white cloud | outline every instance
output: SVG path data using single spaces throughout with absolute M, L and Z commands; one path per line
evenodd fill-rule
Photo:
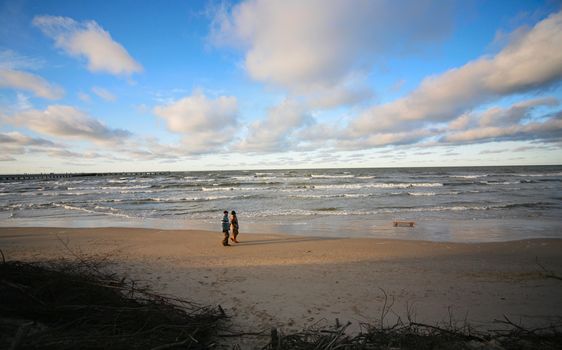
M 109 91 L 103 88 L 99 87 L 92 87 L 92 92 L 98 96 L 99 97 L 106 101 L 113 102 L 117 100 L 117 97 Z
M 511 151 L 508 149 L 485 149 L 487 150 L 483 150 L 478 153 L 479 154 L 483 155 L 488 154 L 497 154 L 509 152 Z
M 311 118 L 300 104 L 292 100 L 285 100 L 279 105 L 269 110 L 265 119 L 257 121 L 250 125 L 248 133 L 244 140 L 237 145 L 235 149 L 244 151 L 261 152 L 276 152 L 289 150 L 293 144 L 291 138 L 291 134 L 304 125 L 311 122 Z
M 98 159 L 100 158 L 111 159 L 112 157 L 108 155 L 104 155 L 96 152 L 76 152 L 63 149 L 53 149 L 47 151 L 47 154 L 52 157 L 70 159 L 80 159 L 78 160 L 87 159 Z
M 6 88 L 29 91 L 39 97 L 50 99 L 57 99 L 62 98 L 64 94 L 64 90 L 58 86 L 51 84 L 41 77 L 34 74 L 16 70 L 8 69 L 0 69 L 0 88 Z
M 0 161 L 15 161 L 16 159 L 9 155 L 3 154 L 1 155 L 0 156 Z
M 16 95 L 16 105 L 15 103 L 16 110 L 24 110 L 32 108 L 32 105 L 27 95 L 18 92 Z
M 142 71 L 142 66 L 130 56 L 126 49 L 119 43 L 113 40 L 110 34 L 106 31 L 94 21 L 77 22 L 72 19 L 67 17 L 47 16 L 36 16 L 33 20 L 33 24 L 41 30 L 46 35 L 55 40 L 55 46 L 62 49 L 69 54 L 73 56 L 85 57 L 88 61 L 88 69 L 93 72 L 107 72 L 116 75 L 128 75 Z
M 4 133 L 0 132 L 0 157 L 0 161 L 17 161 L 18 155 L 29 154 L 43 154 L 51 158 L 56 158 L 77 161 L 87 159 L 94 159 L 115 160 L 115 156 L 107 153 L 103 154 L 90 150 L 77 150 L 75 146 L 70 151 L 68 145 L 56 143 L 42 138 L 28 136 L 19 132 L 13 131 Z
M 4 133 L 0 132 L 0 145 L 4 146 L 8 145 L 23 146 L 48 146 L 52 147 L 56 145 L 51 141 L 45 139 L 39 138 L 34 138 L 23 134 L 19 132 L 14 131 L 12 132 L 8 132 Z
M 341 86 L 330 88 L 320 88 L 311 93 L 307 103 L 309 107 L 316 109 L 330 109 L 336 107 L 349 105 L 352 106 L 368 100 L 374 96 L 374 94 L 370 89 L 363 87 Z
M 156 115 L 165 120 L 170 131 L 183 135 L 183 143 L 185 146 L 185 153 L 209 153 L 223 149 L 235 138 L 238 125 L 238 107 L 237 98 L 230 96 L 221 96 L 215 99 L 211 99 L 207 97 L 201 92 L 196 93 L 165 105 L 157 106 L 153 110 Z
M 559 101 L 552 97 L 543 97 L 517 102 L 507 107 L 494 106 L 480 112 L 466 113 L 446 124 L 407 127 L 405 122 L 403 130 L 376 131 L 363 136 L 357 137 L 347 129 L 340 127 L 336 124 L 326 123 L 318 123 L 296 133 L 297 139 L 294 143 L 309 143 L 317 149 L 329 147 L 339 150 L 349 150 L 378 148 L 388 146 L 397 146 L 416 145 L 422 147 L 433 147 L 445 145 L 458 145 L 474 143 L 482 143 L 498 141 L 519 141 L 556 142 L 562 138 L 562 111 L 547 112 L 554 107 L 559 105 Z
M 98 120 L 71 106 L 57 105 L 52 105 L 43 110 L 32 109 L 23 111 L 10 116 L 3 116 L 2 121 L 8 124 L 23 127 L 45 135 L 80 141 L 88 140 L 100 144 L 111 145 L 123 142 L 126 139 L 131 136 L 131 133 L 122 129 L 113 129 L 106 126 Z
M 448 124 L 448 128 L 451 129 L 466 129 L 473 121 L 473 120 L 470 115 L 471 114 L 466 113 L 455 119 Z
M 210 99 L 200 92 L 198 92 L 191 96 L 189 96 L 165 105 L 154 107 L 154 113 L 160 117 L 166 120 L 169 129 L 174 132 L 181 133 L 190 133 L 196 131 L 202 131 L 210 129 L 221 129 L 227 126 L 236 125 L 237 121 L 238 108 L 236 98 L 231 96 L 221 96 L 216 99 Z
M 380 57 L 401 52 L 415 47 L 422 48 L 447 36 L 451 27 L 451 2 L 408 0 L 403 1 L 337 0 L 328 1 L 320 0 L 301 1 L 297 0 L 276 1 L 272 0 L 249 0 L 238 4 L 226 11 L 219 11 L 215 18 L 211 37 L 216 45 L 233 45 L 245 49 L 244 65 L 249 76 L 258 81 L 288 89 L 292 93 L 304 95 L 315 94 L 337 87 L 343 89 L 352 86 L 352 91 L 366 90 L 357 86 Z M 344 103 L 349 103 L 350 98 L 344 98 Z M 327 95 L 326 99 L 334 99 Z M 318 105 L 326 105 L 320 101 Z
M 459 144 L 466 143 L 498 141 L 515 140 L 539 140 L 543 141 L 552 140 L 558 140 L 562 139 L 562 112 L 559 112 L 558 114 L 544 121 L 538 121 L 525 124 L 512 124 L 497 126 L 482 126 L 466 130 L 446 134 L 442 139 L 442 142 Z
M 371 108 L 352 122 L 350 131 L 357 136 L 364 136 L 376 131 L 395 130 L 404 127 L 403 122 L 419 121 L 423 123 L 450 120 L 480 104 L 485 103 L 506 95 L 528 91 L 548 86 L 562 79 L 562 11 L 552 15 L 537 24 L 530 31 L 519 35 L 494 57 L 482 57 L 459 68 L 452 69 L 440 75 L 426 78 L 416 90 L 401 99 Z
M 48 149 L 52 150 L 62 147 L 54 142 L 41 138 L 27 136 L 19 132 L 13 131 L 11 132 L 0 132 L 0 161 L 13 161 L 17 159 L 12 156 L 24 154 L 31 151 L 34 152 L 40 151 Z
M 366 137 L 360 138 L 341 138 L 337 143 L 337 148 L 344 149 L 364 149 L 388 146 L 389 145 L 408 145 L 417 143 L 429 137 L 435 136 L 438 132 L 436 130 L 428 129 L 415 129 L 411 130 L 394 132 L 384 132 L 372 134 Z
M 78 92 L 78 98 L 82 101 L 87 103 L 91 102 L 91 96 L 86 93 L 82 92 Z
M 558 100 L 552 97 L 545 98 L 539 98 L 517 103 L 507 109 L 496 107 L 488 109 L 478 117 L 478 122 L 480 126 L 501 126 L 520 123 L 523 120 L 528 117 L 530 112 L 536 107 L 543 106 L 556 106 L 559 104 Z
M 36 70 L 42 68 L 45 64 L 43 60 L 22 55 L 13 50 L 5 49 L 0 51 L 0 69 L 19 70 Z

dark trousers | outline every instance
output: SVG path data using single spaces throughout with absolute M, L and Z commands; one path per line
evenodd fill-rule
M 223 246 L 229 245 L 228 241 L 229 237 L 229 230 L 225 230 L 227 231 L 223 231 L 224 235 L 224 238 L 222 242 Z

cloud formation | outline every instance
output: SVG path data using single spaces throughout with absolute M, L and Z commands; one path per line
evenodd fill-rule
M 117 100 L 117 97 L 109 91 L 106 89 L 100 87 L 94 86 L 96 87 L 92 87 L 92 92 L 98 96 L 99 97 L 106 101 L 113 102 Z
M 33 20 L 33 25 L 37 27 L 47 36 L 51 38 L 55 41 L 55 46 L 63 50 L 71 56 L 84 57 L 88 60 L 88 69 L 93 72 L 105 72 L 116 75 L 129 75 L 143 70 L 142 66 L 130 56 L 126 49 L 119 43 L 113 40 L 110 34 L 106 31 L 94 21 L 77 22 L 71 18 L 55 16 L 36 16 Z
M 19 132 L 14 131 L 12 132 L 0 133 L 0 145 L 5 146 L 48 146 L 52 147 L 57 145 L 51 141 L 41 138 L 34 138 L 23 134 Z
M 7 124 L 23 127 L 41 134 L 77 141 L 85 140 L 104 145 L 120 143 L 131 136 L 131 132 L 121 129 L 113 129 L 108 127 L 98 120 L 75 108 L 70 106 L 60 105 L 52 105 L 43 110 L 38 110 L 34 109 L 22 111 L 10 116 L 3 116 L 2 121 Z
M 17 160 L 12 156 L 23 154 L 29 152 L 40 152 L 44 150 L 54 150 L 59 148 L 62 146 L 50 141 L 42 138 L 32 137 L 28 136 L 16 131 L 10 132 L 0 132 L 0 161 L 12 161 Z
M 562 79 L 562 12 L 558 12 L 539 22 L 530 31 L 514 36 L 509 44 L 493 57 L 482 57 L 459 68 L 454 68 L 442 74 L 424 79 L 418 88 L 407 96 L 386 104 L 373 107 L 354 120 L 350 130 L 357 137 L 365 136 L 375 132 L 396 130 L 401 128 L 404 122 L 438 122 L 450 120 L 479 105 L 510 94 L 526 92 L 545 87 Z
M 63 97 L 65 91 L 60 87 L 50 83 L 41 77 L 37 75 L 21 71 L 10 69 L 0 69 L 0 88 L 6 88 L 29 91 L 36 95 L 36 96 L 48 99 L 59 99 Z
M 414 47 L 421 48 L 429 43 L 439 41 L 451 31 L 451 4 L 442 2 L 411 0 L 402 1 L 336 0 L 327 2 L 322 0 L 303 1 L 295 0 L 280 1 L 264 0 L 249 0 L 238 4 L 227 10 L 219 11 L 215 18 L 211 37 L 216 45 L 232 45 L 245 49 L 244 66 L 250 77 L 257 81 L 279 86 L 297 94 L 318 93 L 336 87 L 343 88 L 362 78 L 372 67 L 377 58 L 390 54 L 410 50 Z M 365 95 L 355 93 L 355 98 Z
M 339 87 L 327 88 L 318 88 L 308 96 L 307 104 L 310 108 L 318 110 L 329 109 L 344 106 L 351 106 L 359 104 L 372 98 L 375 94 L 368 88 L 360 86 L 337 86 Z
M 244 140 L 234 147 L 237 150 L 255 152 L 276 152 L 289 150 L 294 146 L 291 135 L 299 128 L 306 124 L 310 124 L 312 121 L 311 117 L 307 114 L 303 106 L 292 100 L 286 100 L 269 110 L 265 119 L 254 122 L 249 127 L 248 133 Z
M 532 118 L 532 112 L 539 107 L 560 105 L 557 99 L 551 98 L 543 98 L 524 101 L 513 105 L 507 108 L 493 107 L 479 113 L 472 113 L 464 116 L 470 121 L 460 130 L 456 129 L 451 131 L 447 130 L 440 138 L 440 142 L 447 143 L 462 144 L 480 142 L 524 140 L 534 140 L 549 141 L 562 139 L 562 111 L 549 114 L 538 119 Z
M 164 105 L 156 106 L 153 111 L 155 115 L 165 120 L 169 130 L 182 135 L 186 154 L 211 153 L 225 148 L 236 136 L 238 124 L 238 103 L 236 98 L 231 96 L 221 96 L 215 99 L 210 99 L 201 92 L 197 92 L 194 94 Z
M 46 64 L 42 59 L 30 57 L 22 55 L 17 52 L 13 50 L 8 49 L 0 50 L 0 69 L 21 70 L 34 70 L 42 68 Z

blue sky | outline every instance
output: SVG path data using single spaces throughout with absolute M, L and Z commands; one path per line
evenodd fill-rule
M 0 165 L 2 173 L 49 172 L 237 169 L 328 167 L 452 166 L 562 163 L 562 53 L 562 17 L 559 2 L 549 1 L 326 1 L 143 1 L 43 1 L 0 1 L 0 115 Z

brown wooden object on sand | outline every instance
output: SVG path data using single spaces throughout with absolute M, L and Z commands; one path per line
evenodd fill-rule
M 413 221 L 394 221 L 393 224 L 394 227 L 413 227 L 415 226 L 415 222 Z

